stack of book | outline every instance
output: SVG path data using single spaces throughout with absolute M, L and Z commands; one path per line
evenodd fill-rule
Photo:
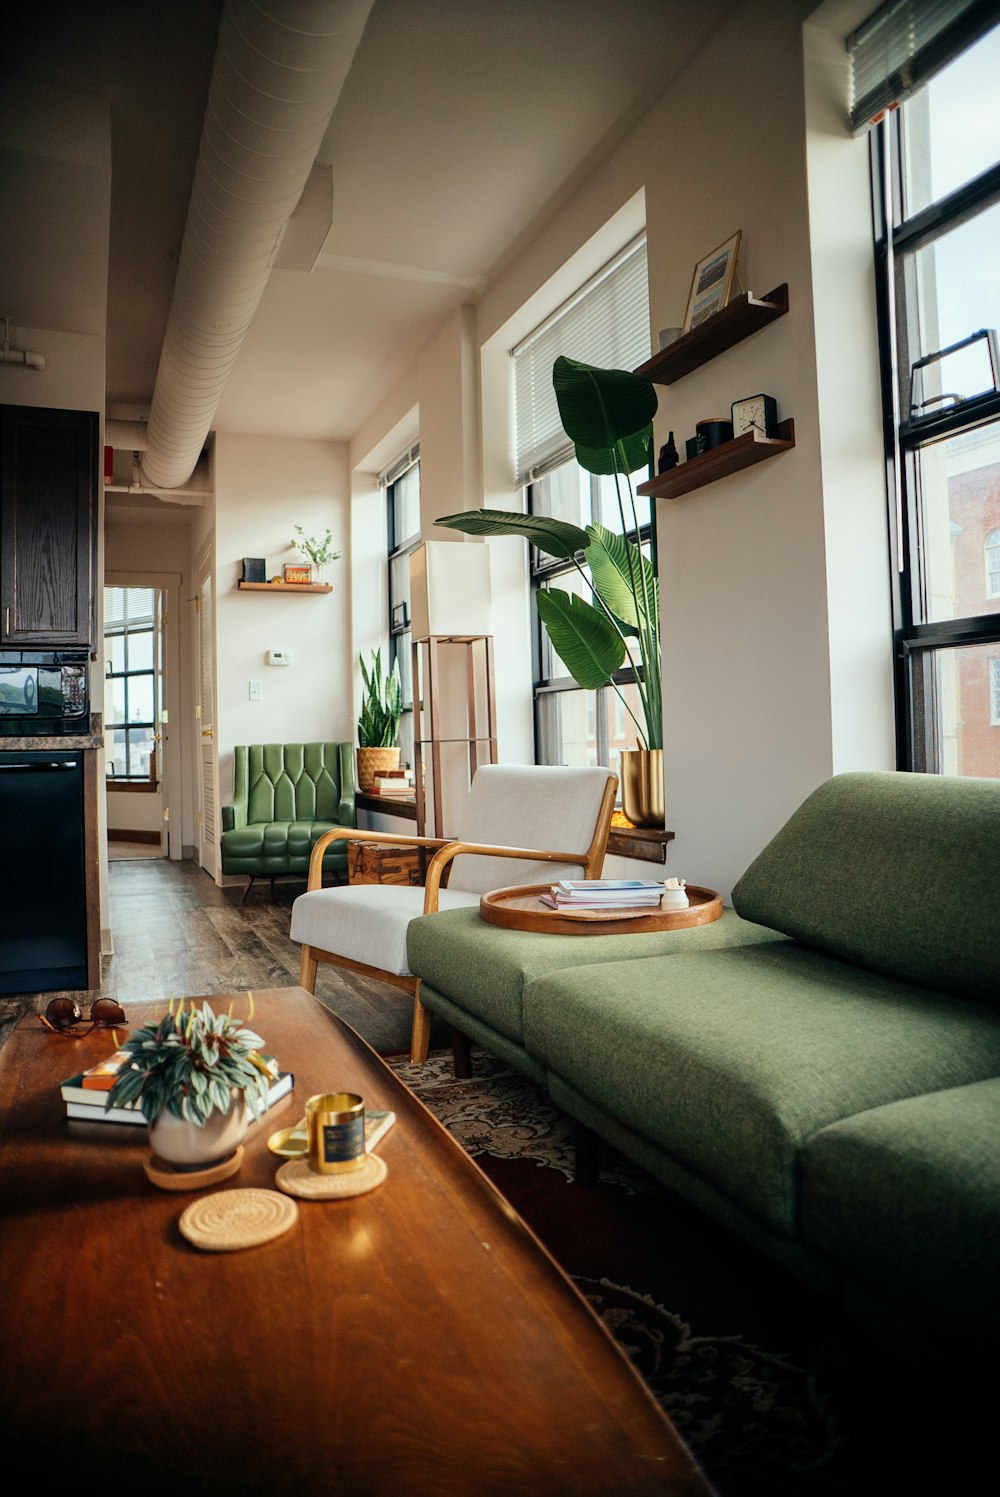
M 134 1103 L 106 1108 L 106 1100 L 121 1065 L 129 1062 L 132 1057 L 125 1052 L 116 1053 L 88 1071 L 74 1075 L 61 1084 L 60 1093 L 65 1105 L 67 1118 L 79 1121 L 117 1123 L 144 1126 L 146 1121 L 140 1108 Z M 270 1085 L 264 1111 L 293 1089 L 294 1077 L 292 1073 L 276 1070 L 275 1078 Z
M 640 880 L 564 880 L 552 885 L 550 892 L 539 896 L 542 901 L 552 908 L 566 910 L 588 908 L 659 908 L 665 885 L 656 881 Z

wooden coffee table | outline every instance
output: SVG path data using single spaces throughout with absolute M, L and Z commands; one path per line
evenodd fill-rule
M 475 1497 L 669 1493 L 703 1497 L 711 1491 L 679 1437 L 583 1299 L 486 1177 L 363 1041 L 301 988 L 257 992 L 254 1025 L 297 1084 L 247 1135 L 241 1173 L 215 1188 L 272 1187 L 279 1162 L 265 1148 L 268 1133 L 301 1117 L 307 1097 L 325 1089 L 359 1091 L 370 1106 L 393 1109 L 399 1119 L 378 1148 L 390 1171 L 386 1183 L 370 1195 L 330 1203 L 299 1202 L 299 1221 L 283 1238 L 239 1253 L 201 1253 L 181 1238 L 177 1219 L 195 1195 L 159 1191 L 144 1178 L 145 1129 L 66 1121 L 58 1083 L 113 1048 L 107 1031 L 71 1041 L 24 1020 L 0 1053 L 0 1392 L 6 1456 L 13 1470 L 30 1464 L 33 1482 L 61 1479 L 68 1489 L 274 1494 L 335 1493 L 353 1497 Z M 138 1023 L 152 1010 L 129 1010 Z

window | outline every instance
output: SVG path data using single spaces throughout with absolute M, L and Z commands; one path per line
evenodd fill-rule
M 516 437 L 515 468 L 530 513 L 552 515 L 582 527 L 593 521 L 641 543 L 648 554 L 652 545 L 650 500 L 637 497 L 635 514 L 620 510 L 614 478 L 593 476 L 581 469 L 561 425 L 551 379 L 552 367 L 560 353 L 602 367 L 633 368 L 648 358 L 650 350 L 645 236 L 629 245 L 513 351 Z M 643 721 L 638 695 L 627 667 L 617 673 L 615 685 L 588 692 L 579 687 L 555 652 L 533 606 L 535 735 L 537 763 L 616 766 L 619 749 L 638 746 L 638 728 L 632 714 Z M 532 592 L 552 586 L 589 597 L 588 590 L 572 562 L 557 562 L 533 550 L 530 557 Z M 645 471 L 633 476 L 633 486 L 649 476 Z
M 987 777 L 1000 776 L 997 718 L 996 646 L 1000 643 L 1000 382 L 996 330 L 1000 325 L 1000 283 L 995 249 L 1000 233 L 1000 115 L 995 87 L 1000 65 L 1000 26 L 983 33 L 980 7 L 970 7 L 955 26 L 979 20 L 977 35 L 938 36 L 917 58 L 936 52 L 937 64 L 872 133 L 886 421 L 898 582 L 895 613 L 900 768 Z M 926 0 L 896 0 L 882 11 L 906 11 L 912 17 L 937 9 Z
M 1000 657 L 992 657 L 989 662 L 989 685 L 991 708 L 991 726 L 1000 726 Z
M 536 760 L 541 763 L 616 767 L 620 750 L 639 746 L 637 721 L 643 722 L 642 710 L 630 670 L 623 668 L 616 673 L 615 685 L 587 692 L 569 675 L 534 610 Z M 613 478 L 588 474 L 572 458 L 528 487 L 528 505 L 530 513 L 555 515 L 581 527 L 592 521 L 640 542 L 648 556 L 651 544 L 649 499 L 637 498 L 635 520 L 626 511 L 624 533 Z M 531 550 L 532 589 L 554 586 L 590 599 L 589 591 L 572 562 L 560 562 Z M 645 471 L 633 476 L 633 485 L 649 476 Z
M 105 718 L 106 775 L 109 781 L 156 786 L 155 748 L 157 719 L 156 640 L 156 594 L 152 588 L 104 588 Z
M 985 550 L 987 597 L 992 598 L 1000 597 L 1000 528 L 990 532 L 986 539 Z
M 419 447 L 414 447 L 381 475 L 380 480 L 386 492 L 388 543 L 389 649 L 387 668 L 391 670 L 393 662 L 398 663 L 404 705 L 400 728 L 401 759 L 410 764 L 413 758 L 413 736 L 412 637 L 410 623 L 409 556 L 420 541 L 420 486 Z

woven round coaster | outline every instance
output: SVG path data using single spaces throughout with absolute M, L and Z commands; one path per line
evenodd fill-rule
M 195 1201 L 180 1215 L 179 1226 L 182 1235 L 196 1247 L 209 1251 L 231 1251 L 250 1247 L 270 1241 L 286 1232 L 297 1221 L 298 1209 L 294 1202 L 271 1190 L 247 1188 L 221 1192 Z
M 386 1162 L 378 1154 L 368 1154 L 364 1165 L 358 1169 L 338 1174 L 321 1174 L 311 1171 L 306 1160 L 290 1160 L 280 1167 L 275 1178 L 275 1183 L 288 1194 L 311 1200 L 340 1199 L 357 1196 L 372 1191 L 384 1182 L 388 1172 Z
M 144 1160 L 144 1170 L 149 1180 L 161 1189 L 182 1192 L 202 1189 L 229 1177 L 240 1170 L 243 1158 L 243 1145 L 238 1145 L 233 1155 L 210 1167 L 194 1170 L 181 1170 L 154 1154 Z

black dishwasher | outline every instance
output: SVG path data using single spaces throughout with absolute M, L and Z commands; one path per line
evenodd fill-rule
M 0 994 L 86 988 L 87 982 L 87 945 L 84 840 L 84 790 L 83 757 L 81 752 L 32 750 L 0 752 Z

